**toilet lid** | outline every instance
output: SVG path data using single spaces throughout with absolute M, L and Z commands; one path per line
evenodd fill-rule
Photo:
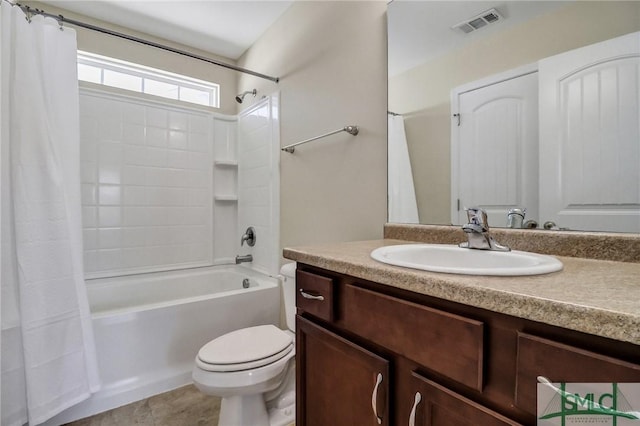
M 291 344 L 282 351 L 268 357 L 253 361 L 234 364 L 212 364 L 204 362 L 198 357 L 196 357 L 196 363 L 197 367 L 205 371 L 226 373 L 227 372 L 234 372 L 250 370 L 255 370 L 270 365 L 275 365 L 283 358 L 288 360 L 295 354 L 294 345 Z
M 202 363 L 220 365 L 231 365 L 249 363 L 268 358 L 285 351 L 293 344 L 291 335 L 272 325 L 262 325 L 242 329 L 231 332 L 217 338 L 204 345 L 198 353 L 198 357 Z

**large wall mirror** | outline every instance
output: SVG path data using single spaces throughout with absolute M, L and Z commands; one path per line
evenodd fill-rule
M 389 221 L 429 224 L 459 224 L 456 211 L 470 206 L 465 194 L 472 193 L 481 201 L 472 201 L 491 211 L 490 226 L 507 226 L 507 209 L 515 206 L 528 208 L 541 229 L 545 222 L 555 229 L 640 232 L 640 121 L 638 110 L 640 91 L 640 1 L 420 1 L 394 0 L 388 4 L 389 80 L 389 105 L 390 116 L 389 129 L 389 174 L 411 169 L 410 178 L 404 177 L 389 186 Z M 503 94 L 501 104 L 489 111 L 482 96 L 484 88 L 525 76 L 532 81 L 532 88 L 514 90 L 532 94 L 533 104 L 521 103 L 521 95 Z M 513 186 L 530 195 L 512 197 L 512 203 L 482 193 L 494 180 L 509 193 Z M 412 184 L 417 213 L 406 213 L 404 205 L 394 204 Z M 546 216 L 548 200 L 557 198 L 570 207 L 552 218 Z M 465 133 L 476 135 L 480 132 L 488 143 L 474 149 L 462 144 Z M 469 124 L 467 110 L 485 115 L 464 131 L 459 121 Z M 551 142 L 545 135 L 550 125 L 565 139 Z M 534 145 L 514 145 L 519 133 L 527 135 Z M 597 111 L 587 109 L 590 96 L 599 96 Z M 534 112 L 528 125 L 518 113 L 528 109 Z M 558 94 L 543 94 L 540 87 L 554 87 Z M 578 135 L 573 126 L 577 120 L 585 124 Z M 594 52 L 574 54 L 592 46 L 601 46 Z M 613 45 L 602 45 L 610 40 L 619 40 Z M 558 175 L 565 179 L 561 182 L 552 180 Z M 406 144 L 395 142 L 405 136 Z M 597 220 L 590 216 L 597 211 Z

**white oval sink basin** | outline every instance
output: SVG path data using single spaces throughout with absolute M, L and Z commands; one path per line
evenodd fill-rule
M 377 261 L 392 265 L 435 272 L 472 275 L 515 276 L 545 274 L 562 270 L 563 265 L 556 257 L 520 251 L 512 251 L 506 252 L 461 248 L 455 245 L 427 244 L 404 244 L 402 245 L 385 246 L 371 251 L 371 257 Z

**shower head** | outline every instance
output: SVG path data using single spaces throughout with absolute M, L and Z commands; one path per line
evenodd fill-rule
M 243 102 L 244 98 L 247 94 L 251 94 L 255 97 L 257 95 L 257 91 L 258 90 L 254 89 L 251 91 L 246 91 L 241 94 L 236 96 L 235 100 L 239 103 L 241 104 Z

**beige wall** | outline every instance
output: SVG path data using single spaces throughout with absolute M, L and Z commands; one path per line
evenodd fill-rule
M 281 145 L 289 144 L 352 124 L 360 125 L 360 134 L 356 137 L 342 133 L 300 147 L 295 154 L 281 153 L 281 247 L 330 241 L 340 241 L 381 238 L 386 217 L 386 114 L 387 92 L 386 43 L 386 3 L 379 1 L 305 1 L 294 3 L 266 33 L 237 61 L 237 65 L 282 78 L 279 84 L 255 77 L 227 70 L 192 59 L 87 30 L 77 29 L 79 49 L 221 83 L 221 113 L 233 114 L 256 101 L 249 95 L 240 107 L 234 100 L 236 93 L 258 88 L 258 97 L 280 91 Z M 30 2 L 32 6 L 44 9 L 50 13 L 63 15 L 209 57 L 216 58 L 208 53 L 61 10 L 46 4 Z M 234 63 L 226 58 L 217 58 L 229 63 Z
M 214 111 L 225 114 L 236 115 L 236 104 L 235 100 L 237 84 L 237 72 L 233 71 L 198 60 L 116 37 L 85 29 L 69 26 L 76 30 L 77 36 L 78 49 L 144 65 L 220 84 L 220 108 Z M 56 15 L 61 14 L 66 17 L 137 37 L 219 61 L 235 65 L 235 61 L 190 47 L 97 20 L 54 7 L 48 4 L 29 1 L 23 3 Z
M 381 238 L 386 217 L 386 106 L 387 102 L 386 41 L 386 2 L 372 1 L 336 2 L 306 1 L 294 3 L 285 13 L 238 61 L 238 65 L 282 78 L 279 84 L 244 75 L 239 78 L 239 91 L 258 89 L 258 97 L 280 91 L 281 146 L 290 144 L 352 124 L 360 125 L 360 134 L 354 137 L 344 132 L 299 147 L 294 154 L 281 152 L 281 246 L 285 247 L 323 242 Z
M 421 223 L 450 223 L 450 90 L 455 87 L 508 69 L 535 62 L 540 59 L 617 36 L 640 30 L 640 1 L 578 1 L 572 4 L 540 17 L 522 25 L 491 36 L 465 48 L 389 79 L 389 110 L 404 114 L 414 177 Z

